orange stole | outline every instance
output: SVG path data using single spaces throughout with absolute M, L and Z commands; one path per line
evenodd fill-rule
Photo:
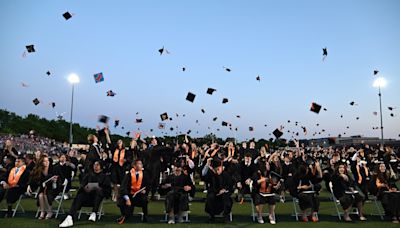
M 130 172 L 131 174 L 131 194 L 135 194 L 140 188 L 142 183 L 143 175 L 143 171 L 138 171 L 139 175 L 138 181 L 136 178 L 136 170 L 132 168 Z
M 20 178 L 24 172 L 26 168 L 26 165 L 22 165 L 24 166 L 21 166 L 18 172 L 14 177 L 14 175 L 16 168 L 17 167 L 12 168 L 12 169 L 9 175 L 8 179 L 8 183 L 11 188 L 15 187 L 18 183 Z
M 113 156 L 113 160 L 114 162 L 118 162 L 120 166 L 123 166 L 124 163 L 125 149 L 119 150 L 120 149 L 116 149 Z M 118 161 L 118 156 L 120 150 L 120 154 L 119 159 Z
M 261 182 L 261 186 L 259 192 L 262 193 L 270 193 L 271 191 L 271 189 L 269 185 L 267 188 L 267 182 L 265 181 L 263 182 Z M 263 178 L 262 176 L 261 178 Z

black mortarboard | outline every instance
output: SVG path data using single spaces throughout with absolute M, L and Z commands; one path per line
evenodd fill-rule
M 392 113 L 389 115 L 392 117 L 394 117 L 394 114 Z
M 159 123 L 158 128 L 160 129 L 164 129 L 165 127 L 165 123 Z
M 173 131 L 175 129 L 172 127 L 170 127 L 170 131 Z
M 258 81 L 260 81 L 261 80 L 260 76 L 257 76 L 256 79 Z
M 168 120 L 168 114 L 166 112 L 162 114 L 161 113 L 160 117 L 162 121 L 167 120 Z
M 388 107 L 389 110 L 392 111 L 396 108 L 394 107 Z
M 140 118 L 137 118 L 136 121 L 136 123 L 142 123 L 144 121 Z
M 52 74 L 50 73 L 52 72 L 48 71 L 45 73 L 49 76 Z
M 216 121 L 217 119 L 217 117 L 215 117 L 214 116 L 213 121 Z
M 130 131 L 127 131 L 126 134 L 128 137 L 130 135 Z
M 191 130 L 189 130 L 188 129 L 187 134 L 190 134 L 191 132 Z
M 182 71 L 185 71 L 187 69 L 184 67 L 182 67 Z
M 275 129 L 273 132 L 273 133 L 276 138 L 280 138 L 283 134 L 283 132 L 278 129 Z
M 228 126 L 228 123 L 224 121 L 222 121 L 221 125 L 222 123 L 222 126 Z
M 322 109 L 325 111 L 327 111 L 327 109 L 325 108 Z
M 28 53 L 35 52 L 35 50 L 34 45 L 27 45 L 26 48 L 28 52 Z
M 227 98 L 223 98 L 222 102 L 223 104 L 228 103 L 228 99 Z
M 349 104 L 352 106 L 356 105 L 355 104 L 354 100 L 353 102 L 352 100 Z
M 37 105 L 41 102 L 37 99 L 39 98 L 35 98 L 33 101 L 34 104 Z
M 237 118 L 241 118 L 241 116 L 240 115 L 236 115 Z
M 318 114 L 319 113 L 321 109 L 321 105 L 318 104 L 313 102 L 311 105 L 310 111 L 314 112 Z
M 231 72 L 231 69 L 226 67 L 222 67 L 228 72 Z
M 164 51 L 164 45 L 162 48 L 157 51 L 161 54 L 159 55 L 162 55 Z
M 52 108 L 55 108 L 56 104 L 57 103 L 53 102 L 51 104 Z
M 115 120 L 114 123 L 114 127 L 117 127 L 119 124 L 119 120 Z
M 323 48 L 323 59 L 322 60 L 324 61 L 328 54 L 327 48 L 325 48 L 327 47 Z
M 68 11 L 64 13 L 63 16 L 65 19 L 65 20 L 69 20 L 72 16 L 71 13 L 69 13 Z
M 108 90 L 107 92 L 107 96 L 111 96 L 112 97 L 116 95 L 117 94 L 112 91 L 112 90 Z
M 205 113 L 205 110 L 203 109 L 200 110 L 202 111 L 200 112 Z
M 105 123 L 105 125 L 108 121 L 109 119 L 110 118 L 104 115 L 101 115 L 98 117 L 98 121 L 102 123 Z
M 188 92 L 186 99 L 188 101 L 193 102 L 195 98 L 196 95 L 190 92 Z
M 213 93 L 214 91 L 215 93 L 216 89 L 210 88 L 207 89 L 207 94 L 208 94 L 212 95 Z
M 378 70 L 374 70 L 373 74 L 376 75 L 380 72 Z
M 249 130 L 250 131 L 254 131 L 254 127 L 251 127 L 250 125 Z
M 359 117 L 356 117 L 356 120 L 359 120 Z

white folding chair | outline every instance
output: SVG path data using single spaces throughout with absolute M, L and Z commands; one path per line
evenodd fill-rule
M 250 197 L 251 206 L 252 210 L 252 216 L 251 214 L 253 222 L 255 222 L 258 215 L 258 214 L 255 207 L 254 202 L 252 197 Z M 262 215 L 264 217 L 269 217 L 270 214 L 267 212 L 263 212 Z M 270 196 L 274 196 L 275 198 L 275 194 L 269 194 Z M 274 216 L 274 221 L 276 220 L 275 215 L 274 213 L 273 218 Z
M 57 197 L 56 196 L 54 200 L 57 204 L 57 209 L 54 209 L 52 208 L 53 213 L 55 213 L 55 218 L 57 218 L 61 210 L 61 214 L 65 214 L 65 211 L 63 205 L 62 207 L 63 200 L 64 202 L 64 197 L 66 193 L 67 183 L 68 185 L 68 181 L 66 178 L 65 181 L 63 184 L 63 191 L 59 193 Z M 38 208 L 36 213 L 35 217 L 38 217 L 39 216 L 40 208 Z M 36 194 L 37 196 L 37 193 Z
M 90 206 L 82 206 L 80 210 L 79 209 L 78 217 L 78 221 L 81 217 L 82 213 L 87 214 L 85 215 L 90 215 L 92 212 L 92 210 L 87 209 L 86 211 L 86 208 L 93 208 L 92 206 L 88 207 Z M 98 218 L 96 219 L 99 220 L 100 220 L 103 215 L 105 214 L 104 209 L 104 200 L 102 200 L 102 202 L 100 204 L 99 210 L 96 214 Z
M 192 212 L 188 211 L 184 211 L 183 213 L 184 223 L 188 223 L 190 222 L 189 215 Z M 168 222 L 168 215 L 169 217 L 168 213 L 166 213 L 165 209 L 164 212 L 164 219 L 159 221 L 164 222 Z M 179 215 L 175 215 L 175 220 L 177 220 L 177 216 Z

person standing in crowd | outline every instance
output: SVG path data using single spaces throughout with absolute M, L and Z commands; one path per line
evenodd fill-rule
M 148 210 L 148 203 L 147 194 L 151 183 L 150 182 L 148 174 L 143 168 L 143 164 L 141 160 L 135 160 L 133 167 L 130 172 L 126 174 L 123 180 L 120 188 L 120 192 L 118 202 L 118 206 L 121 212 L 121 216 L 117 220 L 117 224 L 122 224 L 126 222 L 132 215 L 135 207 L 142 207 L 143 217 L 142 222 L 147 222 Z
M 58 227 L 72 227 L 76 218 L 77 212 L 84 206 L 92 206 L 92 212 L 89 217 L 89 221 L 95 222 L 97 214 L 99 211 L 100 206 L 104 198 L 108 198 L 111 193 L 111 182 L 109 176 L 103 173 L 102 165 L 100 161 L 95 161 L 93 165 L 91 170 L 88 171 L 82 179 L 79 189 L 75 198 L 72 203 L 71 207 L 68 214 L 63 222 Z
M 31 177 L 26 191 L 30 194 L 37 189 L 38 205 L 40 208 L 40 212 L 39 219 L 51 219 L 53 215 L 52 203 L 57 193 L 58 184 L 57 183 L 58 177 L 54 171 L 52 163 L 47 155 L 43 154 L 38 161 L 35 166 L 31 174 Z
M 7 195 L 6 199 L 7 203 L 7 211 L 5 217 L 12 218 L 12 205 L 18 200 L 21 195 L 25 193 L 29 179 L 29 171 L 26 167 L 25 163 L 25 159 L 22 157 L 18 157 L 15 162 L 15 167 L 10 170 L 7 174 L 5 179 L 0 179 L 0 202 L 3 200 L 5 195 Z
M 101 160 L 101 154 L 102 152 L 101 147 L 98 143 L 98 137 L 92 134 L 89 134 L 87 138 L 89 144 L 90 144 L 88 153 L 87 154 L 85 160 L 84 170 L 91 170 L 91 169 L 93 166 L 94 162 Z
M 386 165 L 384 163 L 380 163 L 377 170 L 376 178 L 375 182 L 377 189 L 377 197 L 381 202 L 387 217 L 391 218 L 393 223 L 399 223 L 400 215 L 400 192 L 396 184 L 397 180 L 391 177 L 390 172 L 386 169 Z
M 344 211 L 344 221 L 348 222 L 351 221 L 350 214 L 353 204 L 358 208 L 359 216 L 360 221 L 366 221 L 363 212 L 363 204 L 364 198 L 359 192 L 355 190 L 355 186 L 351 178 L 347 173 L 347 169 L 345 164 L 341 163 L 337 167 L 333 176 L 332 179 L 333 192 L 335 196 L 339 201 Z
M 0 154 L 0 162 L 3 162 L 4 158 L 7 157 L 10 159 L 12 164 L 14 164 L 15 161 L 18 157 L 18 152 L 14 146 L 12 141 L 8 139 L 8 140 L 5 141 L 3 150 L 2 151 Z
M 62 155 L 59 155 L 59 162 L 54 167 L 54 172 L 58 177 L 58 182 L 63 184 L 66 183 L 67 185 L 66 190 L 66 194 L 71 188 L 72 178 L 73 172 L 76 168 L 74 164 L 70 162 L 69 158 L 70 157 L 64 154 L 60 154 Z M 57 192 L 61 192 L 62 190 L 62 185 L 61 184 Z

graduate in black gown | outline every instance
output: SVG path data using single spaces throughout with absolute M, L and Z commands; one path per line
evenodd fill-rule
M 191 180 L 189 175 L 183 173 L 182 169 L 182 165 L 180 162 L 176 162 L 173 168 L 173 173 L 166 178 L 163 182 L 160 187 L 164 192 L 167 192 L 165 204 L 166 212 L 169 215 L 168 224 L 175 224 L 175 215 L 178 215 L 178 222 L 183 222 L 183 213 L 189 210 L 189 195 L 194 196 L 195 190 L 193 183 Z
M 125 223 L 132 215 L 135 207 L 142 207 L 143 214 L 143 218 L 142 222 L 147 222 L 148 210 L 148 190 L 150 186 L 150 181 L 148 173 L 143 169 L 143 165 L 141 160 L 135 160 L 132 169 L 125 176 L 123 180 L 120 188 L 120 192 L 118 202 L 118 206 L 121 212 L 121 216 L 117 220 L 118 223 L 121 224 Z
M 223 213 L 224 218 L 226 223 L 231 221 L 229 216 L 231 212 L 233 202 L 231 196 L 233 189 L 233 185 L 231 176 L 223 169 L 222 161 L 218 159 L 212 160 L 210 157 L 207 162 L 202 171 L 202 175 L 209 186 L 207 190 L 207 195 L 205 207 L 205 211 L 209 214 L 210 218 L 210 222 L 214 221 L 216 215 Z
M 111 193 L 111 182 L 109 177 L 103 171 L 101 162 L 97 161 L 93 163 L 93 168 L 83 177 L 81 182 L 80 187 L 74 200 L 72 204 L 68 214 L 64 221 L 58 227 L 71 227 L 76 219 L 77 212 L 83 207 L 93 207 L 92 212 L 89 217 L 89 221 L 96 222 L 96 216 L 99 211 L 100 205 L 104 198 L 108 198 Z
M 7 210 L 6 217 L 12 217 L 12 205 L 18 200 L 21 195 L 25 193 L 29 179 L 29 171 L 26 167 L 24 157 L 18 157 L 15 162 L 15 167 L 11 169 L 9 173 L 7 173 L 6 178 L 0 180 L 0 203 L 3 199 L 6 194 Z
M 120 186 L 125 175 L 125 171 L 130 170 L 130 165 L 132 162 L 133 155 L 131 150 L 126 150 L 122 140 L 118 140 L 116 145 L 115 147 L 111 147 L 112 156 L 111 173 L 111 178 L 114 190 L 114 200 L 115 202 L 118 198 L 118 194 Z

